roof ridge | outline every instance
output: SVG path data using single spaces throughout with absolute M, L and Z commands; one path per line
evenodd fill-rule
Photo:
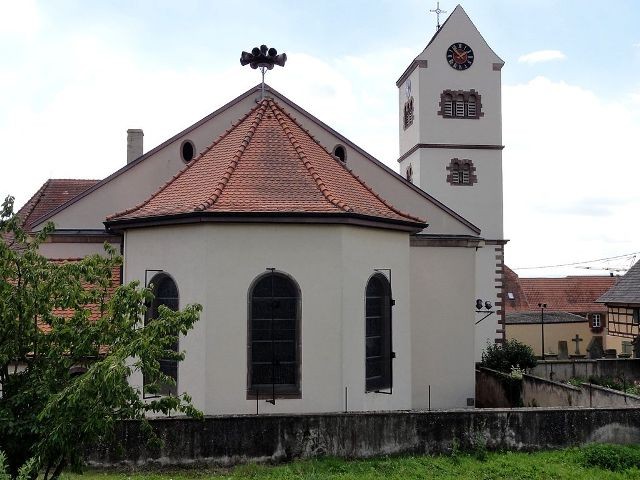
M 418 221 L 422 223 L 426 223 L 425 220 L 401 211 L 389 203 L 374 191 L 372 187 L 368 186 L 363 180 L 350 169 L 346 167 L 347 166 L 338 160 L 337 163 L 348 172 L 361 184 L 375 196 L 382 203 L 396 214 Z M 284 110 L 278 109 L 281 111 L 294 123 L 302 130 L 308 132 L 304 127 L 297 122 L 297 120 L 290 115 Z M 324 149 L 318 140 L 310 134 L 308 135 L 319 145 Z M 279 105 L 274 100 L 270 100 L 276 105 Z
M 128 209 L 118 212 L 116 212 L 106 218 L 107 222 L 117 217 L 127 215 L 143 207 L 168 187 L 174 181 L 199 161 L 207 153 L 215 146 L 223 140 L 235 127 L 241 123 L 260 107 L 260 105 L 256 105 L 237 121 L 232 123 L 230 128 L 226 129 L 221 135 L 208 146 L 194 159 L 186 165 L 169 179 L 152 195 L 144 201 Z
M 292 121 L 298 125 L 296 121 L 279 108 L 279 106 L 270 98 L 268 102 L 275 116 L 298 156 L 314 181 L 317 187 L 325 198 L 332 204 L 346 212 L 351 212 L 354 210 L 344 202 L 333 195 L 313 166 L 311 162 L 295 137 L 290 128 L 286 125 L 282 116 L 283 113 Z
M 195 208 L 195 211 L 203 211 L 214 205 L 219 198 L 229 181 L 231 176 L 235 171 L 240 159 L 244 153 L 261 121 L 267 106 L 267 101 L 262 99 L 254 119 L 251 123 L 245 136 L 240 146 L 234 155 L 221 179 L 218 182 L 211 196 Z

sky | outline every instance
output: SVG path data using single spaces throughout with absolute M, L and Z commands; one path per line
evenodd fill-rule
M 144 128 L 145 152 L 260 82 L 258 72 L 239 66 L 239 53 L 264 43 L 288 54 L 287 67 L 269 72 L 266 82 L 395 170 L 398 156 L 397 79 L 435 32 L 434 0 L 405 0 L 304 2 L 287 0 L 264 2 L 129 0 L 90 1 L 82 0 L 0 0 L 0 196 L 13 195 L 19 207 L 49 178 L 104 178 L 126 162 L 126 129 Z M 574 263 L 640 252 L 640 162 L 640 3 L 636 0 L 468 0 L 461 4 L 494 51 L 507 63 L 502 71 L 503 105 L 504 234 L 508 240 L 505 262 L 522 276 L 547 276 L 609 273 L 572 266 L 552 268 L 524 268 Z M 607 268 L 628 268 L 634 258 L 587 264 Z M 441 0 L 442 20 L 457 6 L 455 1 Z

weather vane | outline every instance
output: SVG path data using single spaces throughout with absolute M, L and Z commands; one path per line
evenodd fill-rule
M 262 74 L 261 95 L 261 99 L 265 99 L 265 84 L 264 80 L 266 71 L 273 69 L 275 65 L 284 67 L 287 57 L 285 53 L 278 55 L 276 48 L 268 48 L 265 44 L 252 49 L 251 53 L 243 51 L 240 58 L 240 62 L 242 66 L 249 65 L 253 69 L 259 68 Z
M 436 9 L 431 9 L 430 12 L 435 13 L 437 17 L 437 23 L 436 30 L 438 30 L 441 28 L 440 21 L 440 14 L 446 13 L 448 12 L 441 9 L 440 9 L 439 5 L 439 1 L 438 0 Z

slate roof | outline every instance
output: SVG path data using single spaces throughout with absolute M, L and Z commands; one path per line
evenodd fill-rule
M 636 304 L 640 305 L 640 261 L 637 261 L 627 272 L 624 276 L 620 277 L 618 282 L 604 294 L 597 299 L 597 302 L 608 303 Z
M 23 220 L 23 228 L 29 231 L 32 226 L 36 224 L 37 220 L 43 217 L 96 184 L 99 180 L 69 179 L 48 179 L 40 188 L 20 209 L 16 214 Z
M 505 323 L 509 325 L 518 324 L 541 324 L 541 311 L 531 312 L 518 312 L 506 313 L 505 318 Z M 565 312 L 551 312 L 545 310 L 544 317 L 544 324 L 571 323 L 577 323 L 588 322 L 588 318 Z
M 506 313 L 512 312 L 539 311 L 538 303 L 546 303 L 549 311 L 575 313 L 606 313 L 606 307 L 597 301 L 599 297 L 615 284 L 618 278 L 609 276 L 571 276 L 556 278 L 521 278 L 511 270 L 506 268 L 505 296 L 504 301 Z M 515 299 L 509 299 L 508 293 L 513 293 Z
M 399 211 L 384 200 L 339 161 L 331 155 L 274 100 L 267 97 L 145 202 L 129 210 L 112 215 L 107 220 L 106 225 L 133 225 L 134 221 L 160 219 L 202 218 L 254 214 L 265 217 L 283 215 L 312 216 L 316 215 L 331 218 L 360 218 L 384 222 L 418 230 L 425 227 L 424 220 Z

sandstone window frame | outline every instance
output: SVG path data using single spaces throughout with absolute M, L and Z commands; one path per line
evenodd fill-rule
M 447 173 L 446 182 L 453 186 L 471 186 L 477 183 L 478 181 L 475 167 L 472 160 L 468 159 L 453 158 L 447 166 L 446 169 Z
M 479 119 L 485 115 L 482 109 L 481 95 L 474 89 L 468 90 L 453 90 L 447 89 L 442 92 L 440 96 L 439 111 L 436 113 L 444 118 L 459 119 Z

